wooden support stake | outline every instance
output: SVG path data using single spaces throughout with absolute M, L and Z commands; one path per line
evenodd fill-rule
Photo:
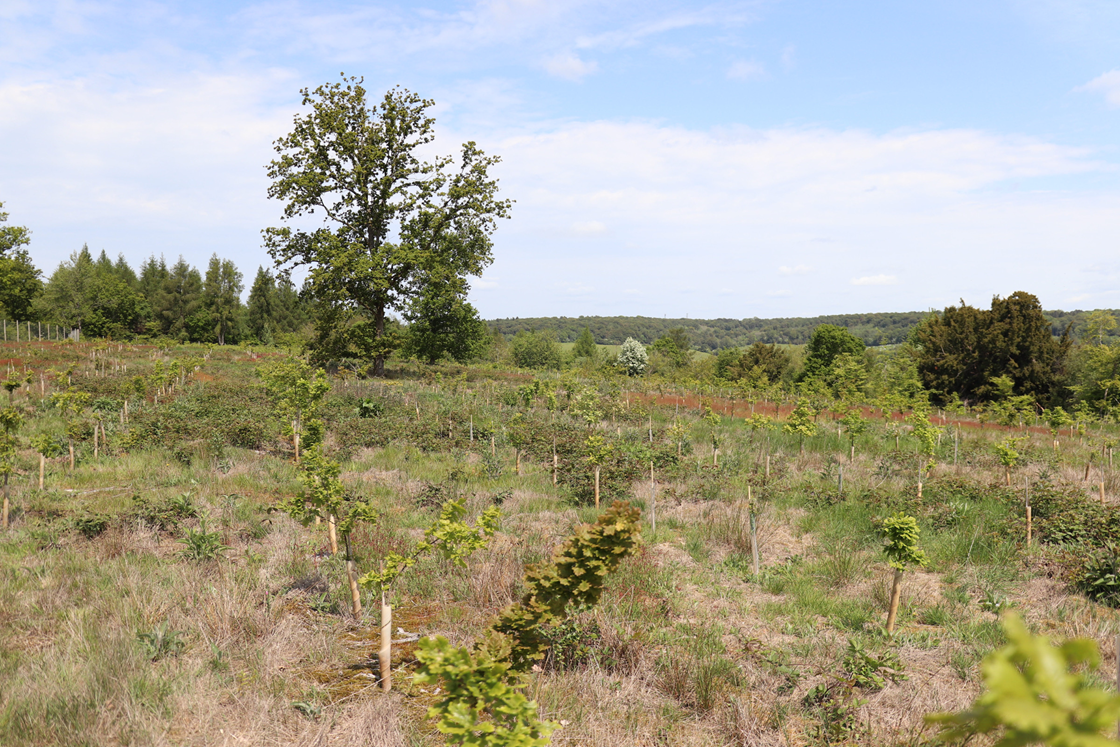
M 838 495 L 843 496 L 843 469 L 841 465 L 838 470 Z
M 886 630 L 889 635 L 893 635 L 900 599 L 901 583 L 903 572 L 901 569 L 896 568 L 894 572 Z
M 654 466 L 651 460 L 650 465 L 651 499 L 650 506 L 651 530 L 652 532 L 656 532 L 656 483 L 654 475 Z
M 558 458 L 556 450 L 556 440 L 554 436 L 553 442 L 552 465 L 553 463 L 552 479 L 552 483 L 555 487 L 558 483 Z
M 596 510 L 600 507 L 600 465 L 594 465 L 594 499 Z
M 1031 547 L 1032 541 L 1032 509 L 1030 505 L 1026 505 L 1026 544 L 1028 548 Z
M 338 544 L 336 522 L 336 516 L 331 512 L 328 517 L 328 531 L 330 544 L 331 554 L 335 556 L 338 552 Z
M 392 632 L 392 607 L 387 601 L 383 592 L 381 610 L 380 640 L 379 657 L 379 671 L 381 679 L 381 688 L 383 692 L 390 692 L 392 687 L 391 678 Z
M 41 452 L 39 455 L 39 489 L 40 491 L 44 490 L 45 462 L 45 456 Z
M 521 472 L 521 460 L 520 449 L 515 448 L 515 475 L 520 476 Z

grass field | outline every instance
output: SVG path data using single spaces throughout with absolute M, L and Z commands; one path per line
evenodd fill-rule
M 555 374 L 533 380 L 493 369 L 452 367 L 392 372 L 385 382 L 334 375 L 320 409 L 323 450 L 341 463 L 343 485 L 377 514 L 352 534 L 359 572 L 377 569 L 390 552 L 408 553 L 448 500 L 464 499 L 471 520 L 492 505 L 502 511 L 498 533 L 462 567 L 425 554 L 391 591 L 398 638 L 439 635 L 468 644 L 522 591 L 525 566 L 543 561 L 578 525 L 596 518 L 588 436 L 601 436 L 601 504 L 627 499 L 643 510 L 640 546 L 609 579 L 601 602 L 549 630 L 550 651 L 525 688 L 544 717 L 560 723 L 554 744 L 605 745 L 921 744 L 924 713 L 966 708 L 980 691 L 978 662 L 1004 640 L 997 614 L 1016 609 L 1032 628 L 1054 638 L 1086 636 L 1100 642 L 1104 663 L 1099 684 L 1116 668 L 1117 609 L 1084 598 L 1074 587 L 1120 526 L 1120 478 L 1110 464 L 1115 425 L 1053 437 L 1042 428 L 1009 429 L 961 417 L 945 424 L 918 496 L 918 443 L 897 420 L 872 417 L 867 432 L 851 441 L 827 410 L 817 416 L 817 433 L 802 440 L 755 415 L 790 414 L 791 404 L 733 402 L 623 379 L 581 381 Z M 443 745 L 426 711 L 436 693 L 411 683 L 415 641 L 394 647 L 394 692 L 378 691 L 378 598 L 366 589 L 361 616 L 352 615 L 344 561 L 331 553 L 325 525 L 297 523 L 275 506 L 301 491 L 292 438 L 258 373 L 282 354 L 241 349 L 92 344 L 5 344 L 13 406 L 24 414 L 10 486 L 11 525 L 0 538 L 0 745 L 121 745 Z M 884 633 L 891 577 L 875 522 L 898 510 L 916 516 L 929 565 L 905 574 L 896 635 Z M 1005 471 L 993 444 L 1017 436 L 1018 464 Z M 51 443 L 39 491 L 38 436 Z M 1033 542 L 1027 548 L 1024 498 L 1030 484 Z M 760 573 L 753 572 L 751 516 L 756 520 Z M 67 409 L 66 393 L 89 394 L 83 406 Z

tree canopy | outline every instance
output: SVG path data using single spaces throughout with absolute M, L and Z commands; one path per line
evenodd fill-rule
M 343 76 L 342 81 L 300 91 L 309 113 L 295 115 L 293 131 L 274 142 L 278 157 L 268 165 L 269 197 L 282 201 L 285 221 L 320 213 L 326 225 L 316 230 L 286 227 L 264 229 L 264 244 L 282 272 L 302 265 L 308 268 L 307 288 L 319 302 L 332 306 L 348 335 L 343 342 L 373 360 L 373 373 L 383 374 L 385 356 L 399 343 L 385 331 L 388 311 L 404 311 L 433 287 L 441 288 L 438 296 L 466 295 L 466 276 L 477 276 L 491 263 L 491 237 L 498 219 L 508 217 L 511 201 L 498 198 L 498 183 L 488 172 L 500 159 L 485 155 L 473 141 L 462 144 L 458 160 L 445 156 L 426 161 L 419 156 L 435 140 L 434 119 L 426 113 L 434 103 L 402 88 L 391 89 L 378 104 L 370 106 L 361 79 Z M 359 319 L 340 320 L 339 314 Z
M 1039 403 L 1050 399 L 1063 378 L 1066 360 L 1071 344 L 1068 327 L 1062 337 L 1055 339 L 1036 296 L 1019 290 L 1005 299 L 993 298 L 990 310 L 976 309 L 964 303 L 946 308 L 942 314 L 931 316 L 915 333 L 914 337 L 918 350 L 918 370 L 924 386 L 941 399 L 955 394 L 967 402 L 988 401 L 1000 395 L 999 385 L 992 380 L 1004 376 L 1011 378 L 1013 395 L 1033 397 Z
M 862 356 L 866 346 L 864 342 L 850 333 L 847 329 L 824 323 L 815 329 L 806 347 L 803 374 L 803 378 L 808 379 L 822 377 L 828 374 L 838 357 L 845 354 L 852 356 Z

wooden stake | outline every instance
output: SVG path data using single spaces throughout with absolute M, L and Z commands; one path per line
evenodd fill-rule
M 336 522 L 336 516 L 331 512 L 328 517 L 328 531 L 332 556 L 338 554 L 338 546 Z
M 492 456 L 496 456 L 495 436 L 493 434 L 491 437 L 491 444 Z
M 552 478 L 552 483 L 555 487 L 558 483 L 558 458 L 556 450 L 556 440 L 554 436 L 553 443 L 552 461 L 553 465 Z
M 766 456 L 765 473 L 765 477 L 768 481 L 770 477 L 770 456 L 768 453 Z
M 600 507 L 600 465 L 594 465 L 594 499 L 596 510 Z
M 521 472 L 521 463 L 520 450 L 515 448 L 515 475 L 520 476 Z
M 654 466 L 651 460 L 650 465 L 651 499 L 650 506 L 651 530 L 652 532 L 656 532 L 656 483 L 654 475 Z
M 39 490 L 42 491 L 44 490 L 45 465 L 45 456 L 41 452 L 39 455 Z
M 351 595 L 352 607 L 352 611 L 355 618 L 360 618 L 362 611 L 360 592 L 360 588 L 358 584 L 357 575 L 356 564 L 353 560 L 349 533 L 347 532 L 344 536 L 347 560 L 347 574 Z
M 838 470 L 838 495 L 843 496 L 843 469 L 841 465 Z
M 751 539 L 752 556 L 752 560 L 754 576 L 757 580 L 760 572 L 759 561 L 759 552 L 757 530 L 757 513 L 753 504 L 751 493 L 751 486 L 748 485 L 748 501 L 750 513 L 749 515 Z
M 1028 548 L 1031 547 L 1032 541 L 1032 509 L 1029 503 L 1026 507 L 1026 544 Z
M 381 678 L 381 688 L 383 692 L 391 692 L 392 685 L 391 681 L 392 629 L 392 606 L 388 603 L 384 591 L 382 596 L 381 615 L 379 659 L 379 671 Z
M 903 571 L 897 568 L 894 571 L 890 603 L 886 628 L 888 635 L 893 635 L 900 598 L 901 582 Z

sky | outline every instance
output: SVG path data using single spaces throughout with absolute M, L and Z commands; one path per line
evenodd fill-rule
M 981 307 L 1021 289 L 1038 295 L 1045 309 L 1120 308 L 1120 3 L 1110 0 L 781 1 L 719 2 L 496 0 L 485 2 L 164 2 L 157 0 L 0 0 L 0 197 L 12 223 L 32 229 L 31 257 L 47 276 L 84 244 L 137 266 L 150 255 L 183 258 L 203 270 L 212 254 L 235 261 L 249 286 L 259 266 L 270 266 L 260 230 L 282 224 L 282 204 L 268 199 L 267 166 L 301 108 L 300 90 L 359 75 L 375 100 L 396 85 L 434 100 L 438 153 L 453 154 L 469 139 L 502 161 L 493 171 L 514 208 L 494 235 L 493 262 L 469 294 L 482 317 L 629 315 L 704 318 L 784 317 L 940 308 L 963 301 Z

